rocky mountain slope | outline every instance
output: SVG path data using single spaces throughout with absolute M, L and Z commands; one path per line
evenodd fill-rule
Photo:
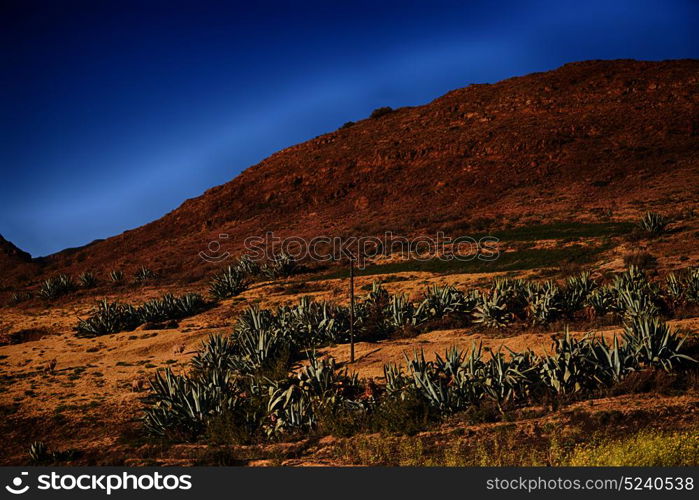
M 77 272 L 87 269 L 107 272 L 118 267 L 129 270 L 144 264 L 173 278 L 195 278 L 212 269 L 197 254 L 222 233 L 229 234 L 226 250 L 237 252 L 246 236 L 272 230 L 281 235 L 334 235 L 352 233 L 378 234 L 388 230 L 403 233 L 433 233 L 440 229 L 466 231 L 474 219 L 499 217 L 509 223 L 556 218 L 593 220 L 604 212 L 616 218 L 634 217 L 646 209 L 674 210 L 696 207 L 699 194 L 699 60 L 648 62 L 620 60 L 571 63 L 553 71 L 508 79 L 495 84 L 478 84 L 455 90 L 423 106 L 404 108 L 359 122 L 283 150 L 249 168 L 228 183 L 213 188 L 152 223 L 82 248 L 64 251 L 34 263 L 33 272 L 44 275 L 58 271 Z M 6 280 L 16 279 L 15 255 L 0 259 Z

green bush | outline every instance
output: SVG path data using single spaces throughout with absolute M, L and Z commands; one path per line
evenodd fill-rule
M 370 117 L 372 119 L 377 119 L 392 113 L 394 111 L 392 107 L 387 106 L 383 106 L 385 107 L 380 107 L 375 109 L 371 112 Z
M 554 337 L 553 353 L 542 357 L 531 352 L 491 351 L 475 345 L 468 351 L 452 349 L 428 362 L 420 351 L 406 361 L 405 371 L 395 366 L 385 366 L 386 391 L 367 385 L 363 388 L 355 377 L 339 370 L 333 360 L 319 360 L 307 353 L 315 347 L 349 340 L 349 308 L 304 297 L 297 304 L 269 310 L 252 307 L 242 313 L 229 337 L 209 337 L 193 360 L 188 376 L 165 374 L 154 380 L 154 394 L 146 410 L 146 426 L 153 434 L 192 437 L 213 434 L 221 436 L 221 422 L 230 422 L 237 439 L 279 438 L 318 432 L 351 433 L 356 429 L 417 432 L 432 420 L 466 410 L 468 418 L 491 419 L 525 405 L 587 396 L 620 387 L 632 374 L 659 368 L 674 373 L 696 362 L 683 352 L 682 338 L 656 317 L 664 291 L 634 266 L 615 277 L 613 285 L 598 287 L 587 273 L 569 279 L 562 287 L 552 282 L 530 283 L 519 280 L 496 280 L 488 292 L 462 292 L 450 287 L 430 288 L 417 306 L 402 296 L 392 296 L 377 284 L 357 303 L 355 325 L 359 334 L 389 335 L 399 328 L 450 315 L 471 316 L 489 326 L 505 326 L 528 313 L 531 322 L 545 322 L 574 313 L 577 307 L 593 307 L 601 312 L 618 312 L 626 321 L 625 334 L 609 343 L 591 334 L 577 339 L 566 333 Z M 140 307 L 134 314 L 142 321 L 139 310 L 154 309 L 155 318 L 169 317 L 177 300 L 170 296 Z M 692 272 L 676 283 L 685 295 L 697 273 Z M 307 364 L 290 373 L 295 363 L 307 357 Z

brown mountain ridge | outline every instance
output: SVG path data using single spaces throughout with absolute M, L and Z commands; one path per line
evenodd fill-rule
M 132 270 L 144 264 L 172 278 L 204 276 L 214 265 L 202 262 L 197 254 L 222 233 L 229 234 L 227 251 L 240 251 L 244 237 L 272 230 L 282 235 L 314 236 L 353 233 L 379 234 L 387 230 L 404 233 L 433 233 L 442 227 L 467 227 L 470 220 L 482 217 L 501 217 L 513 221 L 552 217 L 587 221 L 604 209 L 621 218 L 635 216 L 649 208 L 671 208 L 681 205 L 695 206 L 699 195 L 699 59 L 656 62 L 616 60 L 570 63 L 552 71 L 512 78 L 493 84 L 476 84 L 453 91 L 423 106 L 401 108 L 379 117 L 366 119 L 275 153 L 225 184 L 212 188 L 152 223 L 78 249 L 66 250 L 19 268 L 15 259 L 27 260 L 23 253 L 4 240 L 0 240 L 0 265 L 9 283 L 57 272 Z

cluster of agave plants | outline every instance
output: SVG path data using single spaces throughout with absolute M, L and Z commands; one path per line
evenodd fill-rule
M 41 283 L 38 293 L 41 298 L 52 300 L 72 292 L 76 290 L 78 287 L 73 278 L 65 274 L 54 276 L 47 279 Z
M 682 339 L 657 318 L 642 317 L 628 325 L 621 339 L 615 337 L 611 345 L 591 334 L 577 340 L 567 333 L 555 340 L 552 355 L 540 356 L 532 352 L 490 351 L 479 345 L 465 351 L 453 348 L 433 361 L 426 361 L 422 351 L 407 359 L 405 370 L 394 365 L 384 366 L 385 388 L 379 389 L 338 368 L 333 359 L 318 359 L 312 351 L 307 351 L 307 361 L 298 371 L 288 372 L 300 353 L 263 330 L 254 338 L 247 329 L 238 330 L 229 337 L 209 337 L 193 360 L 189 374 L 179 375 L 169 370 L 158 372 L 151 382 L 151 392 L 145 399 L 144 425 L 148 432 L 155 436 L 186 440 L 197 439 L 218 423 L 236 431 L 235 435 L 248 440 L 280 438 L 314 431 L 328 415 L 350 417 L 357 422 L 366 422 L 388 406 L 402 407 L 405 402 L 417 400 L 436 419 L 490 402 L 501 411 L 543 400 L 547 397 L 583 395 L 617 384 L 631 373 L 650 368 L 673 371 L 696 362 L 681 352 Z
M 127 305 L 116 302 L 110 302 L 105 299 L 100 301 L 89 317 L 85 319 L 80 319 L 76 327 L 77 336 L 90 337 L 132 330 L 142 324 L 147 323 L 157 323 L 171 320 L 175 320 L 194 315 L 206 309 L 209 305 L 200 294 L 189 293 L 178 297 L 168 294 L 156 299 L 152 299 L 138 306 Z
M 103 300 L 98 303 L 88 318 L 79 320 L 76 329 L 78 336 L 95 336 L 132 330 L 143 323 L 156 323 L 179 319 L 197 314 L 211 305 L 200 294 L 189 293 L 179 297 L 168 294 L 136 306 Z M 255 276 L 261 273 L 269 273 L 277 275 L 297 270 L 296 261 L 285 254 L 281 254 L 262 266 L 246 256 L 241 257 L 236 264 L 213 276 L 210 287 L 210 294 L 216 300 L 235 296 L 247 288 Z M 141 268 L 136 274 L 137 281 L 145 281 L 156 276 L 146 268 Z M 113 282 L 123 280 L 123 273 L 113 270 L 110 276 Z M 81 277 L 81 281 L 86 287 L 84 279 L 95 277 L 85 272 Z
M 627 324 L 621 339 L 615 336 L 610 346 L 602 338 L 589 334 L 581 339 L 576 339 L 567 333 L 554 340 L 552 355 L 539 356 L 531 351 L 521 352 L 506 351 L 488 352 L 487 358 L 481 345 L 473 347 L 466 352 L 453 348 L 442 357 L 438 355 L 434 361 L 426 362 L 423 353 L 416 353 L 412 359 L 406 357 L 407 374 L 392 364 L 385 367 L 386 388 L 388 393 L 399 393 L 407 387 L 417 391 L 431 406 L 444 415 L 467 409 L 485 400 L 492 401 L 500 409 L 543 399 L 547 395 L 569 395 L 592 392 L 619 383 L 631 373 L 648 368 L 660 369 L 669 372 L 696 361 L 681 352 L 683 340 L 658 318 L 640 317 Z
M 672 315 L 679 308 L 689 304 L 699 304 L 699 269 L 690 269 L 678 274 L 671 274 L 667 276 L 664 284 L 650 281 L 639 268 L 631 266 L 628 270 L 615 276 L 611 283 L 600 285 L 586 272 L 568 278 L 562 286 L 552 281 L 540 282 L 529 282 L 522 280 L 499 279 L 494 281 L 489 290 L 482 294 L 472 311 L 473 322 L 492 328 L 503 328 L 518 320 L 544 326 L 557 320 L 571 320 L 580 315 L 587 317 L 608 317 L 626 321 L 642 316 Z
M 579 340 L 566 333 L 554 339 L 553 353 L 543 357 L 532 352 L 490 351 L 477 345 L 467 352 L 453 349 L 429 362 L 421 352 L 406 360 L 405 370 L 392 365 L 385 367 L 386 389 L 368 397 L 360 380 L 337 369 L 333 361 L 314 357 L 314 347 L 348 341 L 350 312 L 343 306 L 303 298 L 296 306 L 282 306 L 272 310 L 253 307 L 242 313 L 229 337 L 211 336 L 192 360 L 190 373 L 181 376 L 168 371 L 158 373 L 153 381 L 144 416 L 146 428 L 154 435 L 190 439 L 203 434 L 213 422 L 224 422 L 246 436 L 274 437 L 313 430 L 325 415 L 353 415 L 361 421 L 387 405 L 397 405 L 416 398 L 434 414 L 442 416 L 490 402 L 503 409 L 553 396 L 583 394 L 617 384 L 631 373 L 650 368 L 673 371 L 695 361 L 681 352 L 683 340 L 657 317 L 664 304 L 697 303 L 699 287 L 699 270 L 690 270 L 680 275 L 668 275 L 664 286 L 649 281 L 638 269 L 632 268 L 616 277 L 612 285 L 600 286 L 586 273 L 568 279 L 562 287 L 551 283 L 528 283 L 517 280 L 496 280 L 488 290 L 463 293 L 451 287 L 430 287 L 417 305 L 400 296 L 392 296 L 377 283 L 356 308 L 355 331 L 359 338 L 369 339 L 387 335 L 394 330 L 450 315 L 464 315 L 472 321 L 498 327 L 520 317 L 538 324 L 591 307 L 602 293 L 609 305 L 597 311 L 601 314 L 617 314 L 624 321 L 625 332 L 609 344 L 591 333 Z M 301 370 L 288 374 L 293 364 L 305 355 L 309 360 Z
M 97 277 L 92 271 L 85 271 L 78 275 L 76 279 L 68 274 L 61 274 L 48 278 L 41 283 L 38 290 L 38 296 L 44 299 L 53 300 L 73 292 L 80 289 L 90 289 L 95 287 L 100 283 Z M 142 283 L 155 277 L 155 273 L 148 268 L 142 267 L 134 275 L 134 281 L 138 283 Z M 31 298 L 33 293 L 27 291 L 15 292 L 11 299 L 11 303 L 15 304 Z M 115 283 L 119 283 L 124 281 L 124 273 L 118 270 L 114 270 L 109 273 L 110 280 Z
M 209 290 L 212 297 L 219 299 L 226 299 L 237 295 L 246 290 L 257 276 L 272 279 L 291 276 L 301 269 L 297 260 L 282 251 L 263 264 L 260 264 L 246 255 L 241 256 L 236 263 L 227 267 L 219 273 L 215 274 L 211 281 Z
M 633 266 L 615 276 L 612 282 L 601 285 L 586 272 L 570 277 L 562 284 L 551 281 L 540 282 L 517 279 L 496 278 L 486 290 L 471 289 L 464 292 L 451 286 L 429 287 L 418 302 L 412 302 L 404 295 L 392 295 L 375 282 L 369 294 L 355 306 L 355 331 L 359 339 L 371 340 L 386 337 L 403 329 L 420 326 L 447 317 L 457 318 L 464 324 L 478 325 L 487 329 L 503 329 L 517 321 L 542 326 L 561 320 L 574 320 L 578 318 L 606 317 L 619 322 L 626 322 L 642 316 L 669 316 L 685 305 L 699 304 L 699 269 L 691 269 L 667 275 L 664 283 L 653 282 L 639 269 Z M 296 306 L 282 306 L 273 311 L 253 307 L 244 312 L 235 330 L 276 332 L 294 346 L 306 348 L 325 344 L 346 342 L 349 337 L 349 308 L 332 303 L 312 301 L 304 296 Z
M 290 276 L 298 272 L 301 268 L 298 261 L 282 251 L 261 265 L 244 254 L 234 265 L 229 266 L 213 276 L 210 285 L 210 294 L 215 299 L 226 299 L 237 295 L 247 289 L 256 277 L 271 279 Z M 82 273 L 77 277 L 77 281 L 71 276 L 63 274 L 51 277 L 41 283 L 38 294 L 42 298 L 52 300 L 68 294 L 81 288 L 88 289 L 96 287 L 99 281 L 94 273 L 87 271 Z M 133 275 L 133 282 L 137 284 L 144 284 L 157 278 L 157 273 L 142 265 Z M 125 273 L 120 270 L 113 270 L 108 273 L 108 280 L 115 284 L 125 283 Z M 10 300 L 10 304 L 16 304 L 32 298 L 31 292 L 22 291 L 14 293 Z

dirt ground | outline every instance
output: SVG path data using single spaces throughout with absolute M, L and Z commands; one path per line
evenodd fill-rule
M 257 283 L 238 297 L 220 302 L 214 307 L 193 317 L 182 319 L 175 328 L 149 329 L 141 327 L 133 331 L 87 339 L 76 337 L 73 330 L 79 317 L 85 317 L 94 305 L 96 298 L 88 294 L 62 298 L 50 307 L 32 302 L 0 309 L 0 339 L 10 343 L 0 346 L 0 398 L 1 428 L 9 443 L 0 452 L 0 464 L 25 463 L 30 442 L 41 440 L 58 449 L 79 449 L 90 463 L 151 463 L 145 455 L 158 453 L 128 440 L 138 434 L 139 414 L 148 380 L 157 370 L 168 368 L 182 372 L 208 334 L 229 334 L 240 311 L 253 304 L 268 307 L 297 302 L 301 296 L 347 303 L 346 282 L 336 279 L 305 282 L 302 276 L 281 281 Z M 552 345 L 551 335 L 558 330 L 509 329 L 506 333 L 483 332 L 470 328 L 432 330 L 414 337 L 356 343 L 356 362 L 348 365 L 349 345 L 338 345 L 319 350 L 320 354 L 331 356 L 361 378 L 381 379 L 385 363 L 403 364 L 406 356 L 423 349 L 428 360 L 454 346 L 465 350 L 478 343 L 494 350 L 507 348 L 518 351 L 530 349 L 538 353 L 546 352 Z M 356 287 L 360 296 L 376 279 L 386 280 L 384 286 L 390 293 L 404 293 L 416 299 L 430 285 L 453 285 L 460 288 L 481 286 L 501 273 L 437 275 L 425 272 L 407 272 L 357 278 Z M 697 423 L 695 408 L 699 401 L 695 396 L 667 397 L 660 395 L 644 395 L 640 397 L 623 397 L 594 403 L 595 409 L 626 411 L 634 407 L 658 408 L 659 413 L 683 413 Z M 165 293 L 206 292 L 204 285 L 186 287 L 168 286 L 125 287 L 110 294 L 106 298 L 129 303 L 138 303 Z M 169 450 L 158 458 L 159 463 L 197 463 L 196 445 L 183 445 Z M 305 443 L 301 459 L 284 459 L 289 465 L 327 463 L 320 444 Z M 699 317 L 669 321 L 670 325 L 691 336 L 699 335 Z M 595 329 L 609 339 L 621 331 L 619 327 L 607 326 Z M 623 263 L 611 254 L 605 269 L 618 269 Z M 517 274 L 521 277 L 535 277 L 539 271 L 528 271 Z M 588 328 L 574 328 L 571 334 L 584 335 Z M 246 463 L 257 463 L 254 452 Z M 55 369 L 47 370 L 50 361 L 55 359 Z

